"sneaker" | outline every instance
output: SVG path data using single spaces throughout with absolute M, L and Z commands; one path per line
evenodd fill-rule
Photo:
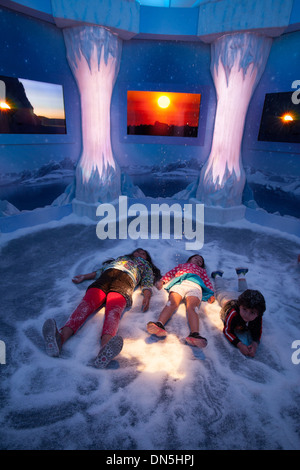
M 42 331 L 45 343 L 45 345 L 46 353 L 51 357 L 57 357 L 59 356 L 62 345 L 62 341 L 60 333 L 58 331 L 55 320 L 53 319 L 47 319 L 44 324 Z
M 147 331 L 151 334 L 161 337 L 167 336 L 167 333 L 165 329 L 163 324 L 160 322 L 151 322 L 151 321 L 147 323 Z
M 120 336 L 113 336 L 106 345 L 101 348 L 97 357 L 95 360 L 94 365 L 96 368 L 103 369 L 107 367 L 107 366 L 111 361 L 113 359 L 120 353 L 123 347 L 123 338 Z
M 243 275 L 245 276 L 248 271 L 248 268 L 244 268 L 240 267 L 241 268 L 236 268 L 236 273 L 239 277 L 239 275 Z
M 211 276 L 214 280 L 215 279 L 217 275 L 221 277 L 222 277 L 222 276 L 224 272 L 225 271 L 219 270 L 215 271 L 214 270 L 211 274 Z
M 185 339 L 188 344 L 199 348 L 204 348 L 206 347 L 208 342 L 207 339 L 199 335 L 199 333 L 195 332 L 194 333 L 190 333 L 190 335 Z

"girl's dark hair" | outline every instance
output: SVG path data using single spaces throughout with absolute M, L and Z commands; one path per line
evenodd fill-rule
M 146 254 L 146 260 L 149 264 L 153 272 L 154 278 L 154 283 L 160 280 L 162 276 L 161 275 L 161 271 L 156 267 L 152 261 L 150 254 L 145 250 L 142 248 L 136 248 L 133 252 L 123 255 L 128 257 L 133 258 L 133 253 L 139 249 L 142 249 Z M 111 258 L 103 262 L 103 264 L 107 264 L 115 260 L 114 258 Z
M 241 306 L 252 309 L 256 309 L 258 313 L 258 316 L 262 316 L 266 309 L 265 300 L 263 296 L 259 291 L 247 289 L 235 300 L 230 300 L 225 304 L 221 310 L 221 317 L 223 321 L 224 321 L 229 311 L 233 308 L 239 312 L 240 305 Z
M 198 254 L 199 253 L 197 253 L 192 255 L 188 258 L 187 263 L 191 260 L 189 259 L 193 258 L 195 256 L 200 256 L 202 258 L 203 262 L 203 266 L 201 266 L 205 269 L 206 268 L 205 263 L 203 256 Z

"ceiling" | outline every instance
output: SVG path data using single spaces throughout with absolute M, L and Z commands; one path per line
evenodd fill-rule
M 207 2 L 209 0 L 137 0 L 137 2 L 144 6 L 163 7 L 167 8 L 174 7 L 182 7 L 187 8 L 192 7 L 196 7 L 203 3 Z

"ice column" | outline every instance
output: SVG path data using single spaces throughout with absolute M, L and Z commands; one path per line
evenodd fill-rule
M 79 88 L 81 103 L 82 133 L 82 153 L 76 169 L 76 197 L 72 204 L 75 212 L 84 214 L 89 211 L 88 205 L 95 206 L 96 203 L 111 201 L 121 195 L 121 180 L 120 171 L 113 157 L 110 132 L 110 109 L 112 92 L 119 69 L 122 46 L 122 41 L 114 34 L 104 28 L 96 26 L 81 26 L 64 29 L 64 36 L 67 52 L 68 61 Z
M 196 197 L 207 205 L 227 207 L 237 206 L 241 204 L 243 190 L 245 182 L 245 174 L 241 161 L 241 146 L 247 109 L 254 89 L 262 74 L 269 54 L 272 40 L 268 38 L 252 33 L 236 33 L 222 36 L 212 44 L 211 70 L 217 94 L 217 105 L 213 138 L 210 154 L 207 161 L 201 171 Z

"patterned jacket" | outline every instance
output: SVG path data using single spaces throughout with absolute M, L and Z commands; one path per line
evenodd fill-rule
M 141 257 L 136 257 L 122 256 L 117 258 L 117 259 L 103 265 L 96 273 L 96 279 L 100 277 L 103 272 L 108 269 L 114 268 L 128 273 L 135 283 L 135 287 L 140 284 L 142 290 L 148 289 L 152 292 L 154 277 L 153 272 L 149 263 Z

